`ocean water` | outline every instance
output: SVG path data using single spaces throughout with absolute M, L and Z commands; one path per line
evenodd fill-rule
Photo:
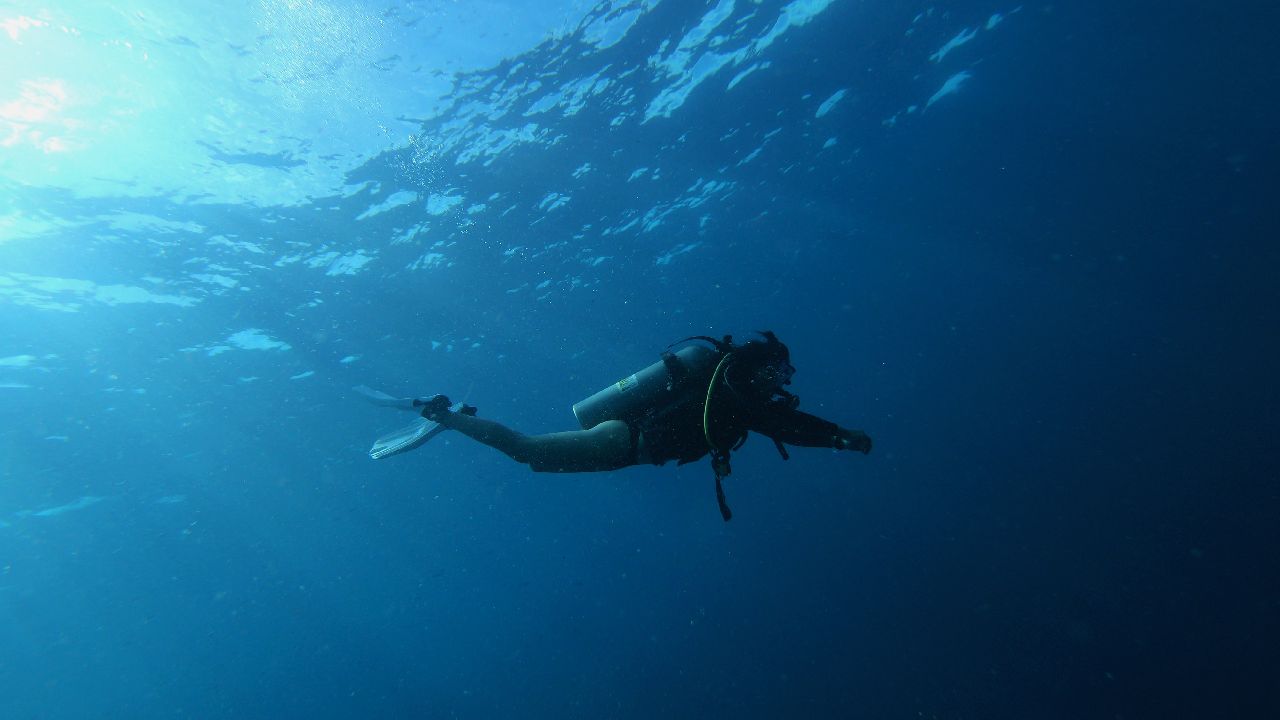
M 1264 3 L 737 0 L 118 2 L 8 0 L 0 11 L 0 718 L 1074 718 L 1273 717 L 1280 708 L 1280 496 L 1276 451 L 1279 273 L 1276 6 Z M 572 403 L 647 364 L 679 337 L 772 329 L 790 346 L 802 408 L 874 437 L 871 455 L 795 448 L 786 462 L 759 436 L 738 452 L 726 488 L 735 519 L 721 521 L 707 462 L 577 475 L 537 475 L 492 450 L 448 432 L 411 453 L 374 462 L 368 447 L 408 417 L 361 400 L 361 383 L 401 397 L 443 392 L 527 433 L 573 429 Z

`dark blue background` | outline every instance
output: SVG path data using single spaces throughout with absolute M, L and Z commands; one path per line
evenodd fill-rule
M 597 104 L 553 123 L 561 143 L 513 149 L 488 166 L 442 164 L 443 179 L 474 201 L 500 191 L 518 210 L 448 230 L 455 267 L 427 274 L 399 270 L 422 250 L 387 244 L 371 271 L 338 279 L 284 267 L 255 277 L 257 302 L 40 317 L 46 350 L 93 372 L 64 372 L 31 395 L 8 394 L 6 416 L 34 419 L 4 447 L 13 503 L 37 509 L 83 495 L 107 497 L 69 522 L 5 527 L 0 667 L 4 717 L 1266 717 L 1280 709 L 1277 631 L 1277 284 L 1275 7 L 1258 3 L 1031 3 L 935 66 L 926 57 L 959 31 L 1013 8 L 954 1 L 904 36 L 921 7 L 841 1 L 767 50 L 772 64 L 725 93 L 726 75 L 699 88 L 672 118 L 609 128 L 616 110 Z M 368 461 L 367 441 L 404 419 L 364 405 L 346 389 L 361 381 L 404 395 L 444 391 L 528 432 L 571 428 L 569 406 L 690 333 L 744 332 L 771 327 L 791 346 L 803 408 L 874 436 L 870 457 L 798 449 L 786 464 L 759 438 L 743 448 L 727 487 L 736 520 L 720 522 L 705 464 L 576 476 L 540 476 L 456 435 L 394 460 Z M 378 244 L 422 210 L 411 205 L 356 225 L 349 219 L 379 199 L 360 194 L 266 217 L 263 210 L 136 201 L 140 209 L 280 243 L 292 238 Z M 577 35 L 545 45 L 493 73 L 564 78 L 643 63 L 663 38 L 679 38 L 706 11 L 703 3 L 662 3 L 617 46 L 584 55 Z M 732 180 L 735 189 L 700 208 L 677 210 L 653 233 L 598 234 L 702 179 Z M 90 277 L 107 262 L 158 275 L 182 259 L 111 254 L 102 244 L 72 260 L 33 259 L 21 272 Z M 294 351 L 234 361 L 153 349 L 194 346 L 248 327 L 266 328 Z M 974 74 L 960 92 L 889 127 L 882 120 L 924 99 L 963 68 Z M 383 155 L 351 175 L 395 188 L 409 151 Z M 95 217 L 103 208 L 30 188 L 28 200 L 65 216 Z M 35 439 L 70 425 L 92 438 L 51 455 Z M 102 377 L 148 392 L 99 402 Z M 477 339 L 475 351 L 432 352 L 433 338 Z M 541 214 L 536 205 L 551 190 L 573 196 L 564 210 Z M 850 94 L 822 119 L 815 106 L 842 87 Z M 639 166 L 662 168 L 660 182 L 626 182 Z M 703 244 L 663 266 L 652 258 L 692 241 Z M 552 278 L 546 298 L 507 289 Z M 322 312 L 287 312 L 319 293 L 327 299 Z M 661 88 L 633 77 L 641 108 Z M 766 2 L 752 23 L 769 27 L 779 4 Z M 780 127 L 751 164 L 734 165 Z M 597 170 L 575 181 L 570 173 L 588 160 Z M 327 367 L 311 384 L 286 378 Z M 497 127 L 526 123 L 519 107 Z

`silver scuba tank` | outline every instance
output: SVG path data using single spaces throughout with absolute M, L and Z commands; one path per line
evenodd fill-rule
M 660 360 L 641 370 L 614 383 L 585 399 L 573 405 L 572 409 L 582 428 L 589 429 L 604 421 L 614 419 L 630 421 L 652 412 L 657 414 L 684 401 L 694 393 L 707 391 L 705 384 L 694 382 L 675 382 L 664 361 Z M 687 378 L 709 375 L 719 358 L 719 353 L 703 345 L 690 345 L 674 353 L 675 359 L 684 367 Z

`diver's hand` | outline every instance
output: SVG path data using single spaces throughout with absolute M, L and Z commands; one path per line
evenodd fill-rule
M 867 434 L 859 430 L 851 430 L 841 429 L 839 434 L 836 438 L 837 448 L 843 450 L 852 450 L 859 451 L 865 454 L 869 453 L 872 447 L 872 440 Z

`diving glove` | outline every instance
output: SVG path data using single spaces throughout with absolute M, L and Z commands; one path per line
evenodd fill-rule
M 869 453 L 872 447 L 872 440 L 867 434 L 859 430 L 851 430 L 841 429 L 840 434 L 836 436 L 835 440 L 837 449 L 859 451 L 865 454 Z

